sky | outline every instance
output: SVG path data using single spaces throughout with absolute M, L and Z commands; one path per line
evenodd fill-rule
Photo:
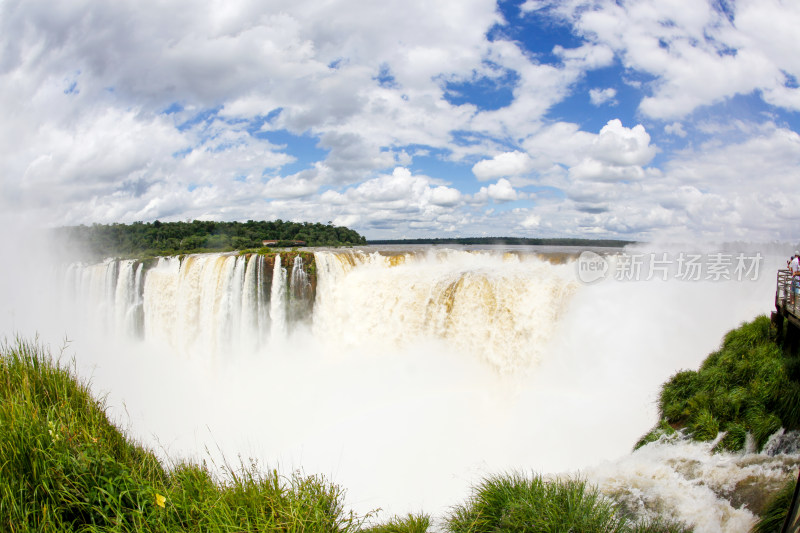
M 343 224 L 371 239 L 488 236 L 777 241 L 800 239 L 800 2 L 775 0 L 380 0 L 129 0 L 101 1 L 0 0 L 0 216 L 17 224 L 53 226 L 100 223 L 201 220 L 286 220 Z

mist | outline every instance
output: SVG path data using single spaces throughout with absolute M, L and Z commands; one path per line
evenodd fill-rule
M 253 350 L 199 356 L 161 341 L 130 339 L 82 322 L 70 302 L 54 303 L 60 263 L 31 253 L 3 266 L 4 333 L 37 334 L 77 370 L 107 402 L 112 419 L 133 437 L 155 450 L 168 463 L 186 459 L 211 461 L 218 473 L 254 458 L 263 467 L 322 475 L 346 489 L 347 504 L 361 514 L 381 508 L 380 516 L 422 511 L 439 516 L 468 497 L 470 486 L 489 474 L 513 470 L 554 475 L 608 470 L 628 458 L 634 443 L 656 423 L 659 386 L 679 369 L 694 368 L 719 345 L 725 332 L 773 308 L 775 270 L 786 263 L 782 255 L 766 254 L 757 279 L 738 281 L 618 281 L 611 279 L 586 285 L 577 279 L 575 262 L 557 265 L 525 257 L 518 261 L 456 252 L 444 260 L 433 255 L 389 268 L 364 263 L 327 277 L 321 266 L 314 320 Z M 491 300 L 528 318 L 525 324 L 498 311 L 482 317 L 471 303 L 464 308 L 462 325 L 441 335 L 419 318 L 419 305 L 431 305 L 414 293 L 429 294 L 467 276 L 491 285 Z M 486 303 L 486 286 L 464 280 L 458 287 Z M 509 349 L 498 350 L 499 340 Z

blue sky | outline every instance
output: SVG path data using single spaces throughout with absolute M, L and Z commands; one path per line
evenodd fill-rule
M 800 223 L 800 48 L 795 37 L 800 21 L 800 3 L 766 0 L 617 0 L 547 0 L 335 1 L 232 0 L 199 8 L 189 0 L 97 2 L 4 1 L 0 6 L 0 100 L 6 115 L 0 126 L 0 210 L 18 223 L 55 225 L 144 221 L 277 219 L 333 223 L 350 226 L 370 238 L 473 236 L 587 237 L 656 240 L 797 240 Z

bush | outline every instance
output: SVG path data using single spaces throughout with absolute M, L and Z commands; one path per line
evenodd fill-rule
M 791 378 L 797 374 L 797 363 L 791 358 L 787 358 L 772 337 L 769 318 L 760 315 L 755 320 L 727 333 L 720 349 L 709 355 L 697 371 L 687 370 L 676 373 L 662 388 L 659 401 L 660 418 L 673 427 L 686 429 L 693 439 L 703 441 L 714 440 L 722 429 L 727 434 L 715 449 L 733 451 L 743 449 L 747 432 L 752 434 L 759 449 L 766 443 L 770 435 L 782 427 L 788 430 L 800 428 L 800 384 Z M 652 431 L 645 439 L 658 437 Z
M 455 533 L 487 533 L 529 531 L 554 532 L 560 531 L 603 532 L 625 531 L 625 521 L 617 515 L 615 503 L 600 494 L 598 490 L 587 485 L 585 481 L 574 479 L 547 481 L 538 476 L 527 478 L 519 474 L 488 477 L 475 488 L 472 496 L 466 504 L 455 507 L 447 522 L 449 530 Z

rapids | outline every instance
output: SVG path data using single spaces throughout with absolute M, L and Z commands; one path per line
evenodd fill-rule
M 222 468 L 252 456 L 265 467 L 321 473 L 347 490 L 349 504 L 360 513 L 382 508 L 384 514 L 423 511 L 439 516 L 467 497 L 470 485 L 485 475 L 509 470 L 586 476 L 610 494 L 624 494 L 630 508 L 643 516 L 656 510 L 696 525 L 697 531 L 747 531 L 754 516 L 731 495 L 743 479 L 781 480 L 796 463 L 796 450 L 790 454 L 711 455 L 703 445 L 654 443 L 630 454 L 633 443 L 655 423 L 658 387 L 680 368 L 696 368 L 730 328 L 771 310 L 775 271 L 783 258 L 767 257 L 752 279 L 683 281 L 655 276 L 584 283 L 576 250 L 556 254 L 530 247 L 475 250 L 422 247 L 414 250 L 318 250 L 312 258 L 207 253 L 144 263 L 111 259 L 95 265 L 73 264 L 58 271 L 56 328 L 68 336 L 80 375 L 91 376 L 96 391 L 106 394 L 113 417 L 135 437 L 154 447 L 163 457 L 209 459 Z

